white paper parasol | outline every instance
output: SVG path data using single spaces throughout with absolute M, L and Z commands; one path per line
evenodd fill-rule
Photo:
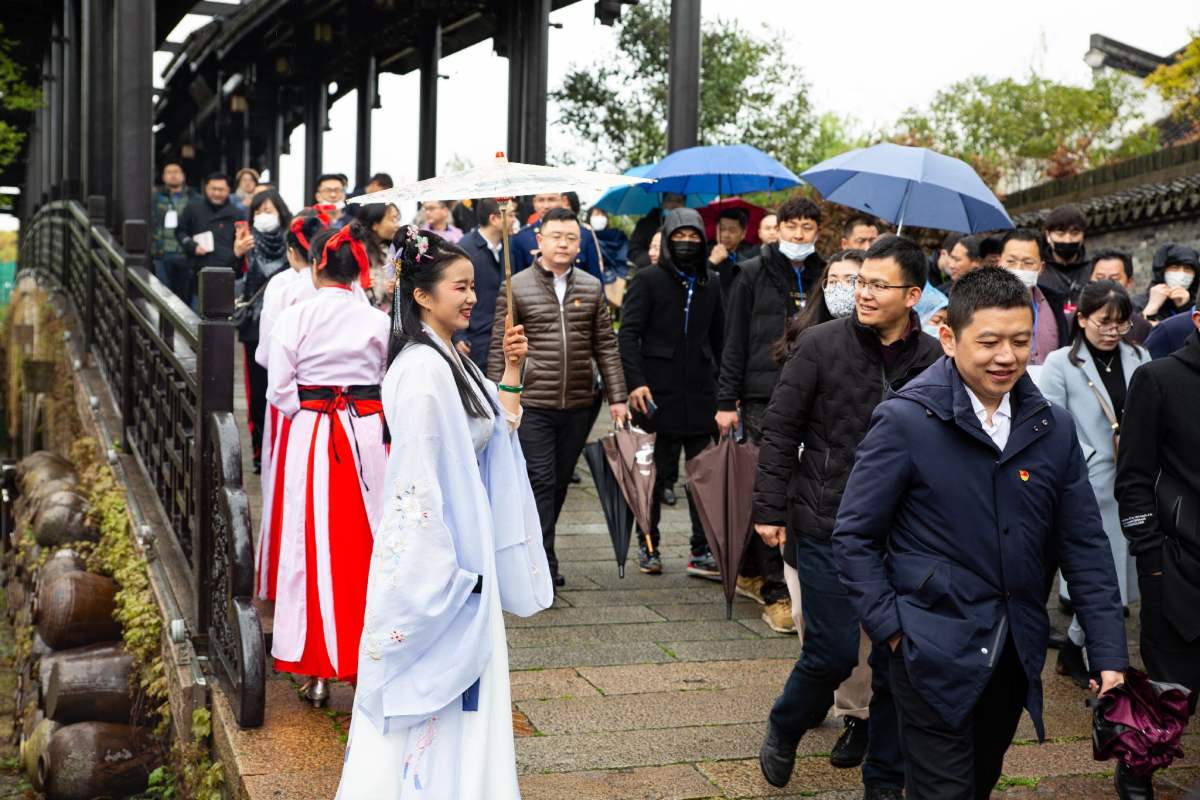
M 396 203 L 407 201 L 454 200 L 481 198 L 509 199 L 518 196 L 582 191 L 600 193 L 614 187 L 651 183 L 653 179 L 594 172 L 566 167 L 555 167 L 509 162 L 500 152 L 493 163 L 459 172 L 354 197 L 346 201 L 351 204 Z M 512 324 L 511 266 L 507 204 L 501 204 L 505 282 L 508 302 L 508 324 Z

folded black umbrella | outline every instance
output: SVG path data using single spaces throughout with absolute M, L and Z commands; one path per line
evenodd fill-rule
M 620 485 L 612 469 L 605 451 L 604 439 L 587 444 L 584 449 L 584 455 L 594 480 L 616 557 L 619 577 L 623 579 L 634 520 L 634 515 L 625 499 Z

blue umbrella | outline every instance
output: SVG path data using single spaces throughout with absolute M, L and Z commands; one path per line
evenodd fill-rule
M 633 186 L 618 186 L 608 190 L 590 206 L 614 215 L 643 215 L 661 205 L 661 190 L 654 184 L 641 184 Z M 694 208 L 704 206 L 714 199 L 714 195 L 696 194 L 688 194 L 685 205 Z M 632 177 L 643 177 L 654 165 L 646 164 L 633 167 L 625 171 L 624 175 Z
M 1014 224 L 1000 202 L 967 163 L 926 149 L 883 143 L 869 148 L 855 150 L 831 158 L 807 170 L 802 177 L 821 193 L 825 200 L 866 212 L 902 227 L 906 224 L 929 228 L 967 233 L 1013 228 Z
M 697 146 L 676 151 L 651 167 L 643 177 L 656 179 L 655 191 L 684 194 L 701 193 L 720 195 L 735 195 L 758 191 L 775 191 L 799 185 L 799 178 L 776 160 L 750 145 Z

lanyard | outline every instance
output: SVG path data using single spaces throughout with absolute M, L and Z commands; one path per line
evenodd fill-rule
M 685 279 L 687 283 L 687 292 L 684 311 L 684 333 L 687 334 L 689 325 L 690 309 L 693 297 L 696 280 L 696 276 L 687 276 Z
M 806 295 L 804 289 L 802 277 L 802 271 L 798 268 L 793 267 L 799 296 L 799 309 L 804 309 L 806 302 Z
M 1038 328 L 1039 308 L 1040 304 L 1037 300 L 1036 296 L 1033 295 L 1031 290 L 1032 305 L 1033 309 L 1033 335 L 1031 341 L 1032 342 L 1031 355 L 1038 355 L 1038 350 L 1037 340 L 1038 334 Z

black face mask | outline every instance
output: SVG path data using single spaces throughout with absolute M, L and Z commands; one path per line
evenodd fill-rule
M 1082 242 L 1052 242 L 1052 246 L 1054 254 L 1068 263 L 1074 261 L 1079 256 L 1083 246 Z
M 693 274 L 699 271 L 704 258 L 704 245 L 700 241 L 669 241 L 668 247 L 672 262 L 680 271 Z

